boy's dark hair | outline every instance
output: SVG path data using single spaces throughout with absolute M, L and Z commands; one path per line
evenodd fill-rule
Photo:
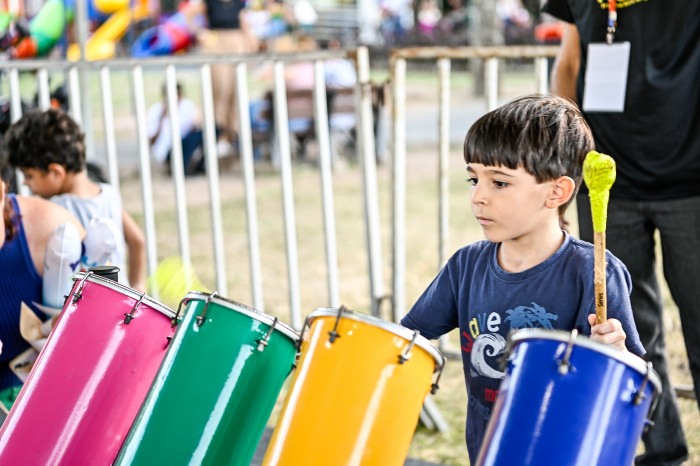
M 576 105 L 569 100 L 559 96 L 533 94 L 517 98 L 481 117 L 468 131 L 464 144 L 464 158 L 467 163 L 478 163 L 491 166 L 502 166 L 512 169 L 522 167 L 540 183 L 568 175 L 576 182 L 576 188 L 570 200 L 559 208 L 560 215 L 564 212 L 575 196 L 582 182 L 582 168 L 584 159 L 587 153 L 595 148 L 593 137 L 590 129 Z
M 11 126 L 6 136 L 5 147 L 8 154 L 10 165 L 21 168 L 31 168 L 46 171 L 51 163 L 57 163 L 63 166 L 68 173 L 80 173 L 85 167 L 85 151 L 84 136 L 76 122 L 66 113 L 61 110 L 52 109 L 45 111 L 34 110 L 27 113 Z

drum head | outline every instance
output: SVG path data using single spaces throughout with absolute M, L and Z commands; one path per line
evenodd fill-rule
M 204 301 L 210 300 L 210 302 L 237 312 L 244 314 L 269 326 L 273 325 L 275 318 L 269 315 L 241 303 L 217 295 L 212 297 L 213 295 L 197 291 L 192 291 L 183 298 L 182 304 L 187 305 L 189 301 L 195 300 Z M 275 325 L 275 329 L 281 332 L 295 342 L 300 339 L 298 333 L 290 326 L 278 320 Z
M 117 292 L 130 297 L 138 301 L 143 297 L 141 302 L 171 318 L 175 317 L 176 313 L 171 309 L 152 298 L 136 290 L 112 280 L 96 274 L 87 272 L 78 272 L 73 277 L 73 281 L 78 282 L 84 279 L 85 281 L 103 286 Z
M 414 331 L 405 327 L 370 315 L 349 310 L 343 310 L 341 317 L 361 322 L 380 328 L 410 341 L 414 338 Z M 427 339 L 420 335 L 416 339 L 416 345 L 420 347 L 431 355 L 435 361 L 435 372 L 441 370 L 445 363 L 445 358 L 437 348 Z M 308 320 L 309 326 L 316 318 L 323 317 L 337 317 L 339 312 L 338 308 L 318 308 L 308 315 Z

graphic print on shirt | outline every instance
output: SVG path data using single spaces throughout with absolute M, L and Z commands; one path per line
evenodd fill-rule
M 616 8 L 620 9 L 648 0 L 618 0 L 616 4 Z M 597 0 L 601 8 L 607 10 L 609 7 L 609 2 L 605 0 Z
M 510 330 L 524 328 L 538 328 L 553 329 L 552 321 L 557 320 L 558 316 L 548 312 L 541 306 L 533 302 L 528 305 L 519 306 L 505 311 L 506 316 L 504 320 L 498 312 L 484 313 L 478 314 L 468 322 L 468 330 L 462 330 L 462 337 L 467 341 L 462 347 L 463 352 L 470 353 L 470 373 L 473 378 L 482 377 L 499 380 L 504 378 L 505 372 L 499 369 L 499 361 L 502 357 L 506 347 L 506 341 L 505 336 Z M 499 393 L 493 387 L 493 383 L 485 382 L 476 382 L 484 387 L 483 393 L 477 392 L 470 394 L 470 405 L 487 420 L 490 416 L 490 408 L 485 403 L 493 403 Z M 506 330 L 501 328 L 506 322 L 510 328 Z M 492 387 L 487 389 L 484 384 Z

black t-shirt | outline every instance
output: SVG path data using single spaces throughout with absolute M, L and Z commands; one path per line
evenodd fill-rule
M 239 15 L 245 6 L 244 0 L 205 0 L 207 8 L 207 18 L 210 29 L 240 29 L 240 24 Z
M 631 47 L 624 113 L 583 112 L 592 130 L 598 151 L 612 156 L 617 164 L 617 178 L 611 190 L 611 196 L 643 200 L 661 200 L 700 195 L 700 0 L 617 0 L 618 20 L 615 42 L 630 41 Z M 542 10 L 577 26 L 581 40 L 581 64 L 577 84 L 577 101 L 582 102 L 589 42 L 604 43 L 607 30 L 608 6 L 606 0 L 547 0 Z

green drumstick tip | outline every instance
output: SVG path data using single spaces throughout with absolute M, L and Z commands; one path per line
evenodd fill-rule
M 593 151 L 587 154 L 583 164 L 583 174 L 584 180 L 589 189 L 589 193 L 594 231 L 601 233 L 606 230 L 607 210 L 610 189 L 616 178 L 616 167 L 615 162 L 610 156 Z

